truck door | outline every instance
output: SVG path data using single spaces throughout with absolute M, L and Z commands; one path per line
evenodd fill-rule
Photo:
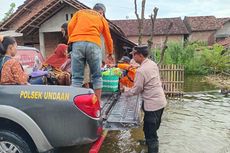
M 141 96 L 137 96 L 127 97 L 122 94 L 118 93 L 103 93 L 102 98 L 103 103 L 102 106 L 102 116 L 104 121 L 103 124 L 104 129 L 113 130 L 121 130 L 133 128 L 140 126 L 141 118 L 141 107 L 142 101 L 140 97 Z

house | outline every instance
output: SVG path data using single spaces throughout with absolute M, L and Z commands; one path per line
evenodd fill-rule
M 230 18 L 217 18 L 217 22 L 219 23 L 220 27 L 216 32 L 215 35 L 216 41 L 219 42 L 221 40 L 223 40 L 227 38 L 230 38 Z
M 203 16 L 187 17 L 187 15 L 184 19 L 184 22 L 190 34 L 188 40 L 193 42 L 194 41 L 200 41 L 205 42 L 209 44 L 213 44 L 215 41 L 215 34 L 217 30 L 220 26 L 220 23 L 217 21 L 215 16 Z
M 3 33 L 6 35 L 10 33 L 16 36 L 16 39 L 19 45 L 33 46 L 40 49 L 44 56 L 48 56 L 52 53 L 59 42 L 61 38 L 61 30 L 60 28 L 63 23 L 68 22 L 76 11 L 82 9 L 88 9 L 90 8 L 76 0 L 25 0 L 24 4 L 19 7 L 16 12 L 9 17 L 4 23 L 0 24 L 0 34 Z M 125 36 L 121 29 L 109 21 L 110 29 L 111 33 L 114 43 L 115 56 L 119 59 L 123 54 L 123 47 L 127 46 L 128 47 L 133 47 L 135 44 L 128 40 Z
M 230 49 L 230 37 L 223 39 L 218 41 L 217 43 L 221 45 L 226 49 Z
M 221 45 L 224 46 L 225 49 L 230 49 L 230 18 L 217 18 L 217 20 L 221 26 L 220 27 L 216 32 L 215 34 L 216 42 Z
M 171 41 L 183 43 L 187 38 L 189 33 L 185 25 L 179 16 L 178 18 L 160 18 L 156 19 L 155 24 L 154 30 L 153 45 L 155 47 L 160 47 L 162 46 L 166 36 L 168 28 L 172 21 L 173 25 L 169 33 L 168 41 L 170 42 Z M 135 18 L 131 20 L 112 20 L 113 23 L 120 27 L 125 34 L 128 38 L 130 40 L 136 43 L 138 42 L 138 35 L 139 37 L 138 28 L 138 22 Z M 152 24 L 151 19 L 144 19 L 144 23 L 143 34 L 142 42 L 143 44 L 147 44 L 147 42 L 151 34 L 152 29 Z

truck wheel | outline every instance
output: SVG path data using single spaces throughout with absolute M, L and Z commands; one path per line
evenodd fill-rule
M 32 153 L 30 148 L 27 142 L 21 137 L 15 133 L 14 132 L 2 130 L 1 132 L 0 130 L 0 153 Z

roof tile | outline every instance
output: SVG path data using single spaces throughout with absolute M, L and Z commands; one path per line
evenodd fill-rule
M 187 34 L 189 33 L 185 25 L 179 16 L 176 18 L 162 18 L 156 19 L 154 31 L 154 35 L 165 35 L 167 32 L 168 27 L 172 21 L 173 25 L 172 28 L 169 33 L 170 35 L 177 34 Z M 131 19 L 133 20 L 111 20 L 111 21 L 122 29 L 126 35 L 127 36 L 134 36 L 138 35 L 138 21 L 135 19 Z M 152 26 L 151 25 L 151 19 L 145 19 L 144 22 L 143 35 L 150 35 Z
M 187 27 L 190 32 L 201 31 L 208 31 L 217 30 L 220 26 L 215 17 L 216 16 L 196 16 L 194 17 L 185 17 L 184 19 L 184 23 L 185 23 Z
M 230 17 L 225 17 L 227 18 L 217 18 L 217 20 L 218 24 L 223 25 L 227 22 L 230 21 Z

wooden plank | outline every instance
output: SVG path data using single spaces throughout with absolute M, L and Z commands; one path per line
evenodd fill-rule
M 169 80 L 169 65 L 168 66 L 167 64 L 166 69 L 168 69 L 166 72 L 167 72 L 167 80 Z M 167 91 L 170 92 L 169 87 L 169 83 L 167 83 Z M 168 96 L 169 96 L 169 95 L 168 94 Z
M 173 68 L 173 72 L 172 70 L 173 76 L 173 90 L 174 94 L 173 92 L 173 98 L 176 97 L 176 93 L 175 95 L 176 89 L 176 73 L 175 75 L 176 69 L 176 65 L 174 63 Z
M 178 90 L 180 91 L 179 99 L 180 98 L 182 97 L 181 84 L 182 83 L 183 84 L 185 82 L 181 82 L 180 84 L 179 82 L 178 86 Z M 178 79 L 182 81 L 184 80 L 181 80 L 181 73 L 182 71 L 177 72 L 179 73 L 179 78 Z M 181 68 L 181 65 L 178 65 L 179 69 Z
M 182 93 L 180 89 L 180 83 L 178 83 L 178 90 L 180 93 L 179 98 L 181 98 L 182 94 Z M 181 71 L 179 71 L 178 74 L 178 78 L 181 82 L 181 78 L 180 80 L 181 76 L 180 78 L 181 74 Z M 180 65 L 178 66 L 179 68 L 180 70 Z M 183 82 L 182 81 L 182 83 L 183 83 Z
M 159 66 L 162 84 L 162 86 L 164 90 L 167 97 L 178 98 L 182 98 L 180 97 L 184 95 L 183 94 L 184 76 L 184 67 L 181 65 L 176 65 L 170 64 L 172 65 L 161 65 Z
M 171 74 L 170 78 L 171 76 L 170 80 L 172 81 L 171 86 L 171 90 L 172 94 L 171 92 L 171 97 L 173 97 L 173 82 L 174 78 L 173 73 L 173 66 L 175 65 L 171 65 L 171 67 L 170 76 Z
M 175 81 L 174 79 L 175 85 L 175 89 L 176 93 L 178 88 L 177 87 L 178 82 L 177 84 L 178 77 L 177 79 L 177 71 L 178 73 L 177 69 L 177 65 L 175 65 L 174 68 L 175 68 L 174 73 Z M 175 95 L 176 97 L 178 96 L 176 95 Z
M 181 84 L 180 82 L 180 88 L 179 89 L 182 94 L 182 92 L 183 87 L 183 83 L 184 83 L 183 81 Z M 183 78 L 183 71 L 181 71 L 180 74 L 180 80 L 184 81 Z M 182 65 L 179 66 L 182 67 Z M 181 97 L 182 95 L 181 93 Z

